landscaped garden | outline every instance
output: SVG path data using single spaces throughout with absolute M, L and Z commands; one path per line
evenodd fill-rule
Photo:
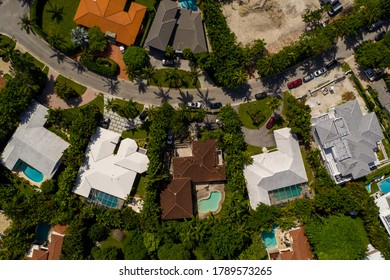
M 267 120 L 271 117 L 272 111 L 268 104 L 272 98 L 265 98 L 265 99 L 241 104 L 239 107 L 239 112 L 240 120 L 245 127 L 251 129 L 256 129 L 263 125 Z
M 59 75 L 56 80 L 55 85 L 55 91 L 57 95 L 61 98 L 66 99 L 72 98 L 80 96 L 84 94 L 87 88 L 86 87 L 71 80 L 61 75 Z
M 133 119 L 143 111 L 144 105 L 133 101 L 132 99 L 125 101 L 127 100 L 120 99 L 116 98 L 118 99 L 112 99 L 107 101 L 106 108 L 107 110 L 111 110 L 118 114 L 120 116 L 125 118 L 129 118 Z
M 155 86 L 159 86 L 173 88 L 200 88 L 200 83 L 198 79 L 194 79 L 190 72 L 185 70 L 177 69 L 158 69 L 156 71 L 155 80 L 151 80 L 150 84 Z

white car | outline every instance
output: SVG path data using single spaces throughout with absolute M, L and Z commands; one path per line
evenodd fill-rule
M 317 77 L 321 76 L 322 75 L 326 72 L 327 72 L 327 69 L 324 67 L 314 72 L 314 76 Z
M 188 102 L 187 105 L 189 108 L 194 109 L 198 109 L 202 107 L 202 103 L 200 102 Z

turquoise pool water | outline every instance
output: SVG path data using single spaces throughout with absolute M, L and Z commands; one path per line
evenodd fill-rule
M 49 224 L 45 223 L 40 223 L 37 225 L 36 232 L 36 241 L 38 244 L 42 244 L 46 241 L 48 241 L 48 236 L 51 229 L 51 227 Z
M 365 185 L 366 188 L 369 193 L 371 193 L 371 183 L 369 183 Z
M 386 178 L 388 179 L 382 181 L 379 183 L 379 187 L 383 193 L 389 193 L 390 191 L 390 178 Z
M 218 209 L 219 203 L 222 197 L 221 193 L 218 191 L 213 191 L 212 193 L 211 191 L 209 198 L 199 200 L 198 205 L 199 212 L 206 213 L 210 211 L 215 211 Z
M 96 190 L 92 189 L 89 198 L 96 202 L 103 204 L 103 205 L 108 207 L 113 208 L 117 207 L 117 206 L 119 202 L 118 198 L 106 193 Z
M 183 0 L 181 1 L 179 0 L 179 5 L 180 3 L 181 8 L 188 9 L 193 10 L 191 11 L 197 12 L 198 10 L 198 8 L 196 4 L 196 0 Z
M 274 229 L 270 232 L 262 232 L 262 238 L 264 242 L 265 247 L 268 248 L 272 248 L 276 247 L 277 244 L 275 235 L 275 231 Z
M 292 185 L 294 186 L 290 186 L 272 191 L 273 194 L 276 200 L 282 200 L 299 196 L 301 194 L 302 190 L 302 188 L 298 185 Z
M 20 160 L 19 160 L 17 164 L 17 167 L 31 180 L 38 183 L 43 181 L 44 177 L 44 176 L 41 172 L 36 169 L 32 167 L 26 163 Z

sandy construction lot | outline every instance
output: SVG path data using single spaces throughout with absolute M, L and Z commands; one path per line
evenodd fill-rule
M 302 15 L 308 11 L 320 8 L 319 0 L 242 0 L 240 5 L 235 1 L 229 4 L 223 6 L 223 12 L 230 28 L 236 35 L 237 41 L 245 45 L 256 39 L 264 39 L 267 45 L 268 51 L 275 53 L 285 46 L 298 39 L 301 34 L 305 31 L 306 24 L 302 20 Z M 353 0 L 342 0 L 344 7 L 353 3 Z M 324 12 L 323 20 L 328 19 L 328 15 Z

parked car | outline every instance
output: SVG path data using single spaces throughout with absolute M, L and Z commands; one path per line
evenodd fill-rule
M 382 39 L 386 33 L 386 31 L 383 31 L 379 33 L 375 36 L 375 41 L 378 41 Z
M 338 61 L 336 60 L 332 60 L 332 61 L 328 63 L 325 67 L 328 71 L 329 70 L 336 66 L 338 63 Z
M 139 115 L 139 119 L 142 121 L 145 121 L 147 117 L 147 111 L 145 110 Z
M 276 122 L 276 118 L 275 117 L 271 117 L 268 121 L 266 125 L 267 130 L 268 129 L 271 129 L 275 123 Z
M 377 30 L 382 26 L 384 22 L 382 20 L 378 20 L 380 21 L 375 22 L 368 27 L 368 31 L 371 32 L 373 32 Z
M 222 103 L 220 102 L 211 102 L 209 105 L 210 109 L 218 109 L 222 107 Z
M 338 0 L 334 1 L 335 0 L 331 1 L 333 0 L 330 1 L 331 7 L 329 11 L 328 10 L 328 15 L 331 17 L 335 15 L 343 9 L 343 5 Z
M 105 117 L 102 121 L 100 125 L 102 128 L 108 129 L 108 128 L 110 125 L 110 121 L 111 121 L 109 117 Z
M 327 72 L 327 69 L 324 67 L 314 72 L 314 76 L 317 77 L 321 76 L 322 75 L 326 72 Z
M 188 102 L 187 105 L 189 108 L 194 109 L 198 109 L 202 107 L 202 103 L 200 102 Z
M 291 82 L 288 83 L 287 86 L 289 89 L 295 88 L 301 85 L 302 85 L 302 79 L 299 79 L 295 80 Z
M 364 70 L 364 72 L 369 80 L 370 81 L 374 81 L 376 77 L 376 74 L 373 69 L 367 68 L 369 69 Z
M 162 65 L 165 66 L 173 66 L 174 64 L 174 60 L 167 59 L 163 59 L 162 61 Z
M 258 92 L 260 93 L 255 94 L 255 98 L 256 100 L 260 100 L 265 98 L 269 95 L 264 91 L 262 92 Z
M 174 136 L 172 135 L 168 135 L 167 139 L 167 143 L 168 145 L 172 145 L 173 144 Z
M 309 74 L 309 75 L 303 78 L 303 80 L 305 83 L 311 81 L 313 78 L 314 80 L 314 74 Z

